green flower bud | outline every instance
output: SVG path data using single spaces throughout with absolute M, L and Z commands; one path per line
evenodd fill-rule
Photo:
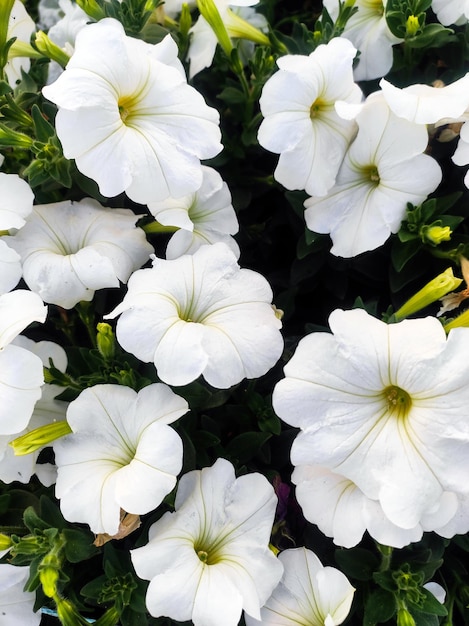
M 414 619 L 407 609 L 401 608 L 398 610 L 397 617 L 397 626 L 416 626 L 415 620 Z
M 264 33 L 249 23 L 230 9 L 228 9 L 229 21 L 227 25 L 227 30 L 230 36 L 230 37 L 246 39 L 262 45 L 270 46 L 270 40 Z
M 32 453 L 41 448 L 48 445 L 57 439 L 72 432 L 72 430 L 66 421 L 59 421 L 48 424 L 33 430 L 15 439 L 8 444 L 13 447 L 16 456 L 21 456 Z
M 225 25 L 213 0 L 197 0 L 197 6 L 201 14 L 209 24 L 214 32 L 220 45 L 224 51 L 228 58 L 230 58 L 233 47 L 232 43 Z
M 420 29 L 420 25 L 418 17 L 414 15 L 410 15 L 407 19 L 406 24 L 406 36 L 411 37 L 415 36 L 419 29 Z
M 110 360 L 114 357 L 115 351 L 115 337 L 112 329 L 110 325 L 106 323 L 97 323 L 97 329 L 98 333 L 96 338 L 97 342 L 97 346 L 98 350 L 105 360 Z
M 0 551 L 3 551 L 9 549 L 13 544 L 11 537 L 2 533 L 0 533 Z
M 399 321 L 435 302 L 450 292 L 455 290 L 462 283 L 462 279 L 454 277 L 452 268 L 449 268 L 432 280 L 406 302 L 395 314 L 395 318 Z
M 423 242 L 431 245 L 436 246 L 445 241 L 450 241 L 452 232 L 449 226 L 443 227 L 436 223 L 435 225 L 425 226 L 421 228 L 420 233 L 421 238 Z
M 56 602 L 57 610 L 57 614 L 59 618 L 60 622 L 63 626 L 89 626 L 88 622 L 80 615 L 74 606 L 69 600 L 55 596 L 54 601 Z
M 70 59 L 69 55 L 52 41 L 43 31 L 36 32 L 35 43 L 38 50 L 46 57 L 58 63 L 63 67 L 65 67 Z

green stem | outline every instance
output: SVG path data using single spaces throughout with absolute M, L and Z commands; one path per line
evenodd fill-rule
M 390 567 L 392 558 L 393 548 L 388 546 L 383 545 L 376 542 L 377 547 L 381 555 L 381 562 L 379 570 L 381 572 L 387 571 Z

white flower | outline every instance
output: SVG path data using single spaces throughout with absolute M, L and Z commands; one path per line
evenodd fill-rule
M 246 615 L 246 626 L 297 626 L 301 624 L 312 626 L 333 626 L 341 624 L 346 618 L 350 610 L 355 590 L 342 572 L 332 567 L 324 567 L 316 555 L 311 551 L 305 548 L 287 549 L 280 553 L 279 558 L 284 567 L 284 573 L 281 581 L 261 611 L 261 618 L 259 622 Z
M 260 100 L 260 106 L 264 119 L 258 131 L 258 140 L 263 147 L 281 156 L 273 176 L 289 190 L 304 189 L 311 195 L 325 195 L 334 184 L 337 173 L 351 139 L 356 131 L 355 121 L 342 119 L 336 112 L 334 106 L 337 100 L 353 103 L 359 103 L 363 93 L 353 81 L 352 62 L 357 51 L 347 39 L 334 38 L 326 45 L 321 45 L 308 56 L 289 55 L 279 58 L 277 63 L 280 69 L 265 83 Z
M 189 76 L 192 78 L 205 68 L 210 66 L 214 57 L 217 45 L 217 37 L 212 28 L 201 14 L 190 31 L 191 39 L 187 57 L 190 62 Z M 259 0 L 213 0 L 230 37 L 236 37 L 236 23 L 237 8 L 246 8 L 258 4 Z M 253 10 L 246 13 L 241 12 L 238 10 L 239 15 L 251 23 L 256 22 L 257 14 Z M 231 32 L 231 25 L 235 29 L 235 33 Z
M 182 66 L 177 57 L 177 45 L 169 34 L 160 44 L 152 45 L 126 35 L 122 26 L 117 20 L 107 18 L 83 28 L 76 37 L 75 51 L 65 70 L 53 84 L 43 88 L 44 95 L 58 106 L 56 129 L 66 157 L 75 160 L 79 170 L 97 182 L 103 196 L 115 196 L 124 191 L 133 201 L 144 204 L 171 196 L 178 197 L 195 191 L 202 182 L 200 159 L 213 158 L 222 148 L 220 143 L 219 116 L 216 110 L 207 106 L 202 96 L 187 83 Z
M 90 22 L 90 17 L 76 4 L 71 2 L 71 0 L 59 0 L 59 6 L 61 17 L 57 22 L 52 25 L 48 33 L 50 40 L 68 53 L 73 54 L 76 37 L 78 33 Z M 48 72 L 47 83 L 49 84 L 56 80 L 62 72 L 62 68 L 57 62 L 51 61 L 48 68 Z
M 192 255 L 186 255 L 175 260 L 155 259 L 153 267 L 135 272 L 129 280 L 128 291 L 123 301 L 105 318 L 113 318 L 122 313 L 117 323 L 116 336 L 121 346 L 144 362 L 154 362 L 159 378 L 170 385 L 186 385 L 202 375 L 209 384 L 218 388 L 227 388 L 238 383 L 244 378 L 259 378 L 275 365 L 283 350 L 283 341 L 280 331 L 281 324 L 271 304 L 272 292 L 267 280 L 256 272 L 239 267 L 231 250 L 223 242 L 208 246 L 203 246 Z
M 0 177 L 0 231 L 7 231 L 11 229 L 19 229 L 25 224 L 25 220 L 33 208 L 34 195 L 28 183 L 16 174 L 8 174 L 1 172 Z M 5 240 L 0 240 L 0 294 L 8 292 L 16 286 L 22 275 L 21 260 L 18 254 L 6 244 Z
M 23 266 L 23 277 L 30 289 L 39 294 L 44 301 L 70 309 L 80 301 L 89 301 L 93 298 L 95 290 L 107 287 L 119 287 L 119 281 L 126 282 L 133 271 L 139 268 L 150 258 L 153 248 L 147 241 L 143 231 L 135 226 L 138 217 L 131 210 L 102 207 L 96 200 L 87 198 L 79 202 L 66 201 L 47 205 L 36 205 L 25 226 L 14 236 L 5 238 L 8 244 L 20 254 Z
M 8 564 L 0 564 L 0 626 L 39 626 L 41 619 L 41 612 L 34 612 L 34 607 L 36 594 L 28 591 L 24 591 L 24 587 L 29 578 L 30 570 L 29 566 L 16 566 Z
M 280 579 L 283 567 L 268 547 L 277 501 L 273 488 L 263 475 L 256 473 L 235 478 L 234 468 L 227 460 L 219 458 L 212 467 L 186 473 L 180 480 L 176 496 L 174 513 L 167 513 L 149 529 L 149 544 L 130 552 L 137 576 L 150 581 L 146 599 L 147 608 L 152 616 L 167 616 L 178 621 L 192 620 L 195 626 L 237 626 L 243 609 L 246 613 L 258 619 L 262 607 Z
M 407 203 L 418 205 L 440 184 L 442 175 L 440 167 L 432 157 L 423 154 L 428 142 L 426 126 L 411 123 L 394 115 L 384 100 L 380 91 L 368 97 L 356 118 L 359 128 L 357 136 L 350 146 L 338 174 L 335 185 L 325 197 L 311 198 L 305 202 L 305 218 L 307 226 L 310 230 L 321 233 L 330 233 L 333 243 L 331 252 L 337 256 L 352 257 L 366 251 L 375 249 L 384 243 L 391 234 L 397 232 L 405 215 Z
M 0 230 L 19 229 L 25 224 L 25 220 L 33 209 L 34 195 L 28 183 L 16 174 L 9 174 L 1 172 L 0 175 Z
M 172 198 L 156 203 L 149 203 L 148 208 L 159 223 L 165 226 L 174 226 L 180 229 L 171 237 L 166 250 L 166 259 L 174 259 L 185 254 L 192 254 L 202 245 L 210 244 L 221 241 L 227 244 L 238 258 L 240 253 L 238 245 L 230 235 L 237 234 L 239 227 L 237 217 L 231 202 L 231 195 L 228 187 L 216 170 L 206 166 L 202 166 L 203 178 L 201 187 L 195 192 L 177 199 Z
M 120 385 L 98 385 L 84 390 L 67 408 L 67 421 L 74 432 L 55 442 L 54 449 L 58 471 L 56 491 L 64 517 L 70 521 L 87 523 L 93 532 L 115 535 L 119 529 L 120 509 L 133 514 L 143 514 L 155 509 L 176 484 L 176 477 L 182 466 L 182 442 L 178 434 L 169 425 L 188 411 L 187 401 L 172 392 L 169 387 L 160 383 L 146 386 L 138 393 L 131 389 Z
M 355 79 L 358 81 L 374 79 L 386 75 L 393 65 L 393 53 L 392 46 L 403 40 L 394 36 L 387 26 L 385 15 L 385 0 L 356 0 L 354 5 L 358 10 L 347 22 L 342 36 L 350 40 L 360 52 L 359 61 L 354 73 Z M 334 21 L 337 17 L 339 12 L 339 0 L 324 0 L 323 4 Z
M 465 327 L 451 331 L 447 339 L 443 328 L 436 318 L 415 319 L 388 325 L 357 309 L 349 311 L 335 310 L 328 321 L 334 334 L 314 333 L 303 339 L 285 370 L 286 378 L 277 384 L 273 396 L 273 408 L 284 421 L 301 429 L 292 447 L 291 457 L 294 465 L 321 465 L 353 481 L 369 499 L 378 500 L 390 521 L 403 528 L 413 528 L 425 515 L 437 512 L 442 493 L 467 491 L 465 476 L 469 470 L 469 424 L 466 416 L 469 399 L 467 352 L 469 348 L 469 331 Z
M 55 396 L 59 395 L 64 390 L 57 385 L 49 384 L 43 384 L 41 390 L 41 397 L 37 400 L 30 420 L 27 426 L 23 431 L 10 435 L 0 436 L 0 479 L 6 483 L 17 481 L 24 483 L 28 483 L 32 475 L 36 474 L 44 485 L 49 486 L 55 482 L 56 476 L 55 466 L 48 463 L 37 464 L 36 462 L 41 449 L 29 454 L 16 455 L 12 446 L 8 445 L 10 441 L 39 427 L 56 422 L 65 420 L 65 414 L 67 406 L 66 402 L 55 400 Z M 19 346 L 38 356 L 45 367 L 49 367 L 49 359 L 53 359 L 54 367 L 65 373 L 68 364 L 65 350 L 57 344 L 49 341 L 36 342 L 19 334 L 12 342 L 12 345 Z
M 422 84 L 414 84 L 402 89 L 397 88 L 383 78 L 379 84 L 382 90 L 384 98 L 394 114 L 417 124 L 434 124 L 445 118 L 452 119 L 459 119 L 469 106 L 469 72 L 464 77 L 446 86 L 437 88 Z
M 461 128 L 460 132 L 460 136 L 457 147 L 453 155 L 452 159 L 455 164 L 459 166 L 464 166 L 469 164 L 469 123 L 467 120 Z M 466 173 L 464 180 L 464 184 L 469 188 L 469 169 Z
M 22 275 L 21 257 L 2 240 L 0 238 L 0 294 L 6 293 L 15 287 L 18 283 Z
M 14 434 L 22 431 L 27 425 L 31 416 L 36 402 L 41 397 L 41 386 L 44 382 L 43 375 L 43 367 L 41 359 L 27 350 L 11 344 L 12 340 L 33 321 L 44 322 L 47 314 L 47 309 L 37 295 L 25 290 L 18 290 L 0 295 L 0 435 Z
M 35 24 L 33 20 L 27 12 L 23 3 L 21 0 L 15 0 L 14 4 L 11 10 L 6 38 L 8 40 L 11 38 L 16 38 L 18 42 L 23 42 L 29 44 L 32 33 L 35 31 Z M 26 57 L 16 56 L 12 54 L 12 49 L 10 48 L 8 56 L 8 60 L 4 69 L 8 83 L 13 86 L 22 78 L 21 69 L 28 73 L 30 66 L 30 59 Z
M 400 548 L 421 539 L 424 531 L 436 530 L 451 519 L 456 513 L 458 500 L 456 494 L 445 491 L 432 512 L 423 516 L 419 523 L 411 528 L 403 528 L 391 522 L 386 516 L 379 502 L 368 498 L 353 481 L 324 467 L 314 465 L 299 465 L 293 470 L 292 481 L 296 486 L 295 495 L 307 520 L 315 524 L 327 536 L 332 537 L 335 544 L 349 549 L 358 544 L 366 531 L 377 541 L 384 545 Z
M 453 24 L 461 24 L 466 23 L 469 19 L 469 0 L 432 0 L 432 10 L 435 12 L 440 23 L 446 26 Z

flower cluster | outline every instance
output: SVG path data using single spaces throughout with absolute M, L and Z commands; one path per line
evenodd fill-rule
M 469 211 L 469 6 L 467 0 L 325 0 L 274 2 L 267 0 L 0 0 L 0 626 L 40 626 L 46 613 L 64 626 L 150 626 L 183 622 L 200 626 L 332 626 L 347 622 L 407 626 L 469 623 L 467 558 L 469 525 L 469 310 Z

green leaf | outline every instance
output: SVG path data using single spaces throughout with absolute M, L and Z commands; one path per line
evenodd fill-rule
M 370 594 L 366 600 L 364 609 L 363 626 L 374 626 L 378 623 L 382 623 L 392 619 L 396 612 L 396 601 L 393 593 L 390 592 L 383 589 L 376 589 Z
M 253 458 L 259 451 L 266 441 L 270 439 L 272 435 L 267 432 L 245 432 L 233 438 L 226 447 L 225 450 L 229 457 L 236 460 L 238 464 L 244 464 Z
M 414 605 L 410 602 L 408 602 L 410 610 L 413 610 L 434 615 L 442 616 L 446 616 L 448 612 L 444 605 L 440 603 L 434 595 L 430 591 L 425 588 L 419 589 L 425 597 L 423 604 L 418 606 Z
M 77 563 L 81 561 L 86 560 L 98 553 L 98 550 L 93 543 L 93 536 L 89 532 L 67 528 L 62 531 L 62 535 L 65 537 L 66 541 L 64 548 L 65 556 L 70 563 Z
M 379 567 L 379 560 L 377 556 L 368 550 L 361 548 L 352 548 L 347 550 L 341 549 L 335 551 L 335 559 L 339 567 L 345 575 L 362 581 L 372 580 L 373 574 Z
M 36 136 L 36 139 L 41 142 L 46 143 L 48 142 L 49 138 L 55 136 L 55 130 L 53 126 L 48 122 L 42 113 L 36 103 L 31 110 L 31 115 L 33 119 Z

